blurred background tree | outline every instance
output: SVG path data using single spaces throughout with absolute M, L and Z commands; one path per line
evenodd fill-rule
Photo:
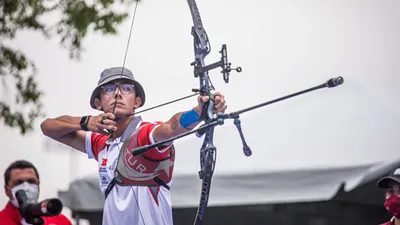
M 51 38 L 55 37 L 60 39 L 60 47 L 68 47 L 70 60 L 79 60 L 82 48 L 81 43 L 89 31 L 99 32 L 104 35 L 109 34 L 115 35 L 117 33 L 116 28 L 127 18 L 130 11 L 132 12 L 131 3 L 140 0 L 95 0 L 91 1 L 79 0 L 0 0 L 0 76 L 2 83 L 0 105 L 0 119 L 6 126 L 18 129 L 22 135 L 23 135 L 33 130 L 33 124 L 37 118 L 43 116 L 41 97 L 43 94 L 35 79 L 37 72 L 34 61 L 27 58 L 21 50 L 13 48 L 6 44 L 6 41 L 12 41 L 18 33 L 24 30 L 31 30 L 42 33 L 46 38 Z M 51 13 L 57 13 L 59 19 L 56 21 L 43 21 L 43 18 Z M 10 88 L 15 88 L 15 94 L 10 95 Z

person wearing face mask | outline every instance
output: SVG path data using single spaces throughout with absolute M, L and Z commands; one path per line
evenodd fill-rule
M 377 185 L 379 188 L 383 188 L 386 189 L 386 196 L 384 204 L 384 206 L 387 210 L 393 217 L 387 222 L 379 225 L 400 225 L 400 168 L 397 168 L 397 169 L 390 173 L 389 175 L 382 178 L 378 181 Z
M 19 204 L 16 197 L 16 193 L 20 190 L 24 190 L 27 196 L 29 202 L 37 202 L 40 188 L 39 187 L 39 175 L 37 169 L 30 162 L 23 160 L 19 160 L 12 163 L 6 170 L 4 174 L 4 186 L 5 192 L 9 199 L 9 201 L 5 207 L 0 213 L 0 225 L 29 225 L 21 215 L 19 211 Z M 41 218 L 45 220 L 43 225 L 73 225 L 64 215 L 60 214 L 56 216 L 46 217 Z

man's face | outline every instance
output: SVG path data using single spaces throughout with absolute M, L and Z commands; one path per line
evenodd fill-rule
M 134 109 L 138 108 L 141 102 L 140 97 L 136 97 L 135 88 L 134 90 L 134 85 L 127 82 L 121 81 L 115 81 L 110 83 L 109 83 L 102 86 L 100 95 L 101 100 L 100 105 L 101 109 L 105 112 L 113 112 L 115 102 L 117 102 L 115 113 L 116 116 L 120 116 L 132 113 Z
M 392 181 L 390 182 L 389 183 L 389 187 L 386 192 L 386 197 L 390 197 L 388 196 L 395 194 L 400 196 L 400 184 L 396 182 Z
M 17 169 L 12 169 L 10 174 L 10 178 L 9 182 L 5 185 L 5 191 L 7 196 L 11 199 L 13 199 L 11 189 L 18 185 L 23 183 L 26 182 L 33 184 L 39 185 L 39 181 L 33 168 L 27 168 L 21 169 L 15 168 Z

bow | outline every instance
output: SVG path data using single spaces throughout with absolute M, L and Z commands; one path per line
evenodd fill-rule
M 204 105 L 199 119 L 205 122 L 198 128 L 157 143 L 155 144 L 142 146 L 132 150 L 132 154 L 136 156 L 144 153 L 154 148 L 171 142 L 175 140 L 195 133 L 199 137 L 205 136 L 200 151 L 200 161 L 201 169 L 199 172 L 199 177 L 202 181 L 201 195 L 199 204 L 194 223 L 196 225 L 202 224 L 207 206 L 210 192 L 212 178 L 214 171 L 216 160 L 216 155 L 217 149 L 213 144 L 214 127 L 218 125 L 223 125 L 226 119 L 233 119 L 240 136 L 243 146 L 244 155 L 248 157 L 252 155 L 252 151 L 246 142 L 241 127 L 241 122 L 239 119 L 239 115 L 246 112 L 274 103 L 319 89 L 327 87 L 329 88 L 341 85 L 344 81 L 342 77 L 332 78 L 325 82 L 317 86 L 301 91 L 270 101 L 269 101 L 230 113 L 224 114 L 213 115 L 214 101 L 214 94 L 210 92 L 214 89 L 209 78 L 208 72 L 219 67 L 222 68 L 223 79 L 225 83 L 229 83 L 229 77 L 232 70 L 238 72 L 242 71 L 241 67 L 231 68 L 231 64 L 228 60 L 227 53 L 227 48 L 224 43 L 220 51 L 221 56 L 220 61 L 207 65 L 206 66 L 204 60 L 211 50 L 211 46 L 206 32 L 203 26 L 199 11 L 195 0 L 187 0 L 191 13 L 193 21 L 191 32 L 194 39 L 194 60 L 190 65 L 194 67 L 194 76 L 199 79 L 199 89 L 192 89 L 196 94 L 191 95 L 135 113 L 136 114 L 146 111 L 190 97 L 199 94 L 203 96 L 209 96 L 210 100 Z
M 214 96 L 211 92 L 210 82 L 208 74 L 208 71 L 221 66 L 224 82 L 229 83 L 230 64 L 227 59 L 227 50 L 226 45 L 222 45 L 221 54 L 221 60 L 215 63 L 206 66 L 204 62 L 205 57 L 210 53 L 211 49 L 210 43 L 206 32 L 203 26 L 200 14 L 195 0 L 187 0 L 191 13 L 194 25 L 192 28 L 191 33 L 194 39 L 194 62 L 190 64 L 194 67 L 194 76 L 199 78 L 200 87 L 197 91 L 204 96 L 208 95 L 210 100 L 205 104 L 201 112 L 200 119 L 205 121 L 203 127 L 212 122 L 213 120 Z M 198 225 L 202 224 L 206 208 L 207 208 L 212 178 L 216 161 L 216 148 L 213 142 L 214 126 L 210 126 L 196 133 L 198 137 L 200 137 L 205 134 L 204 140 L 200 150 L 200 161 L 201 169 L 199 173 L 199 176 L 202 181 L 201 195 L 199 204 L 195 219 L 194 224 Z M 239 66 L 236 71 L 241 73 L 241 69 Z
M 202 181 L 201 196 L 194 224 L 198 225 L 202 224 L 206 208 L 207 208 L 212 178 L 216 161 L 216 148 L 213 142 L 214 126 L 222 123 L 221 119 L 216 121 L 213 115 L 214 101 L 214 96 L 211 92 L 214 88 L 211 83 L 209 78 L 208 71 L 216 68 L 221 67 L 224 81 L 228 84 L 230 72 L 234 70 L 238 72 L 242 71 L 241 67 L 235 68 L 231 68 L 231 63 L 228 62 L 226 44 L 222 45 L 221 52 L 220 50 L 221 57 L 220 61 L 214 63 L 206 66 L 204 60 L 211 50 L 210 43 L 206 32 L 203 26 L 199 11 L 195 0 L 187 0 L 191 13 L 194 25 L 192 26 L 191 33 L 194 39 L 194 60 L 191 64 L 194 68 L 194 76 L 199 78 L 199 89 L 192 89 L 193 92 L 198 93 L 202 96 L 209 96 L 209 101 L 205 103 L 201 112 L 200 120 L 205 122 L 200 129 L 185 133 L 173 138 L 173 140 L 196 132 L 198 137 L 205 135 L 203 143 L 200 152 L 200 159 L 201 169 L 199 172 L 199 176 Z M 132 154 L 137 155 L 142 154 L 152 148 L 151 146 L 144 146 L 140 148 L 134 149 Z M 245 154 L 246 156 L 250 156 L 251 152 L 246 143 Z M 160 146 L 160 143 L 155 144 Z M 242 133 L 240 128 L 240 133 Z
M 197 132 L 197 136 L 200 137 L 204 135 L 204 140 L 200 150 L 200 161 L 201 169 L 199 172 L 199 176 L 202 181 L 201 193 L 200 200 L 194 223 L 194 224 L 198 225 L 202 224 L 206 208 L 207 208 L 212 178 L 216 161 L 216 148 L 213 142 L 214 126 L 205 127 L 213 122 L 214 95 L 211 92 L 211 85 L 208 73 L 208 71 L 216 68 L 221 67 L 223 76 L 225 83 L 229 83 L 229 74 L 232 70 L 228 61 L 226 44 L 222 45 L 220 61 L 214 63 L 206 66 L 204 62 L 205 57 L 211 52 L 211 46 L 207 34 L 203 26 L 201 16 L 195 0 L 187 0 L 192 17 L 193 23 L 191 33 L 194 39 L 194 60 L 191 64 L 194 68 L 194 76 L 199 78 L 200 88 L 192 91 L 197 91 L 203 96 L 209 96 L 209 101 L 204 106 L 201 112 L 200 120 L 204 120 L 203 129 Z M 243 70 L 239 67 L 235 69 L 238 73 Z M 252 155 L 250 150 L 248 156 Z

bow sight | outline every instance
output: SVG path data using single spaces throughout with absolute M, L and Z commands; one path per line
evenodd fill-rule
M 203 73 L 219 67 L 223 68 L 222 69 L 221 73 L 223 74 L 223 78 L 225 82 L 225 83 L 229 83 L 229 79 L 230 73 L 233 69 L 234 70 L 239 73 L 242 72 L 242 68 L 240 67 L 235 68 L 231 68 L 231 64 L 228 60 L 227 55 L 227 49 L 226 44 L 223 44 L 221 49 L 219 52 L 221 55 L 221 60 L 212 64 L 202 67 L 198 65 L 196 61 L 189 64 L 195 67 L 194 74 L 196 78 Z M 192 89 L 194 93 L 195 92 L 199 92 L 199 90 L 197 89 Z

